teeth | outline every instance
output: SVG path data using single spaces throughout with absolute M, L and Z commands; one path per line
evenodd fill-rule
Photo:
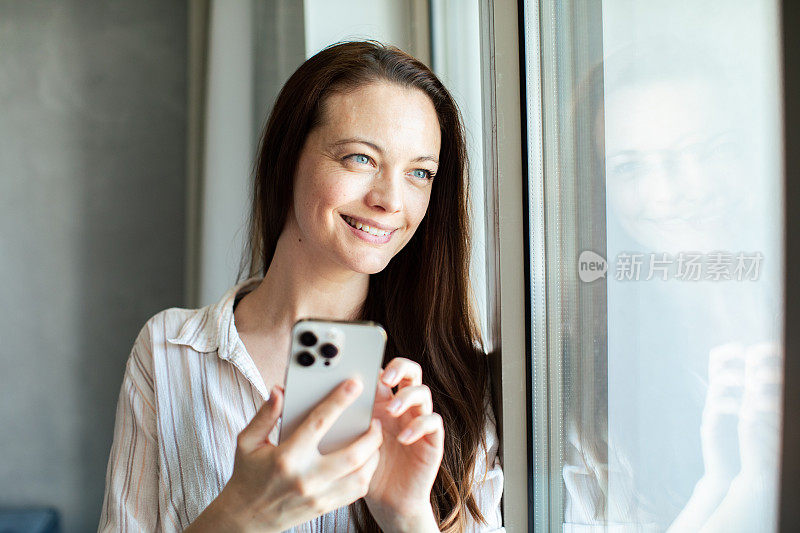
M 368 233 L 375 236 L 382 237 L 388 235 L 391 231 L 382 230 L 365 225 L 355 220 L 350 217 L 345 217 L 346 222 L 350 225 L 360 230 Z

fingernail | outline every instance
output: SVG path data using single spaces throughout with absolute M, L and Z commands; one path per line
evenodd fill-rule
M 406 441 L 410 438 L 412 434 L 412 430 L 410 429 L 404 429 L 398 436 L 398 440 L 402 442 Z
M 390 369 L 384 374 L 383 381 L 386 383 L 392 383 L 393 379 L 395 378 L 397 374 L 396 370 L 392 369 Z
M 355 392 L 358 386 L 358 383 L 353 379 L 348 379 L 345 385 L 345 388 L 346 392 L 351 393 Z
M 389 405 L 388 403 L 387 409 L 391 412 L 396 412 L 399 408 L 402 402 L 398 399 L 394 399 Z

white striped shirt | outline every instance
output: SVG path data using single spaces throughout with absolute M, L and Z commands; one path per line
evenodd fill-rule
M 253 277 L 234 286 L 216 303 L 196 310 L 172 308 L 160 312 L 148 320 L 138 335 L 127 362 L 117 406 L 114 434 L 106 475 L 106 486 L 98 531 L 125 531 L 170 532 L 183 530 L 217 497 L 232 474 L 237 435 L 248 423 L 269 395 L 262 377 L 236 331 L 233 314 L 234 300 L 257 286 L 261 278 Z M 486 432 L 488 454 L 480 453 L 476 465 L 473 493 L 489 525 L 478 527 L 471 520 L 467 531 L 502 531 L 500 513 L 503 476 L 497 453 L 498 443 L 490 408 Z M 346 506 L 289 530 L 316 532 L 355 531 Z M 277 444 L 278 424 L 268 437 L 273 444 Z M 488 455 L 490 467 L 487 473 L 484 455 Z

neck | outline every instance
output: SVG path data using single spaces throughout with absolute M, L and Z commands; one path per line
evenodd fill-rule
M 240 325 L 237 318 L 237 329 L 260 336 L 286 336 L 295 322 L 302 318 L 313 318 L 335 320 L 351 320 L 355 318 L 367 296 L 369 275 L 352 271 L 343 267 L 309 259 L 310 254 L 305 250 L 297 237 L 290 235 L 291 231 L 284 231 L 279 238 L 274 255 L 267 272 L 260 284 L 243 299 L 236 311 L 249 299 L 245 316 L 250 315 Z

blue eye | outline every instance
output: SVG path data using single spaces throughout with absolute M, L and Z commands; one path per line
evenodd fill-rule
M 351 160 L 358 164 L 362 164 L 369 165 L 371 161 L 371 157 L 364 154 L 349 154 L 342 159 L 345 160 Z M 412 171 L 412 175 L 418 179 L 429 180 L 433 179 L 436 173 L 425 169 L 416 169 Z
M 352 158 L 358 163 L 365 164 L 369 164 L 370 158 L 367 156 L 363 154 L 352 154 L 346 157 L 348 158 Z
M 417 169 L 413 171 L 412 170 L 412 174 L 417 172 L 423 173 L 421 175 L 417 174 L 415 174 L 415 177 L 419 177 L 421 179 L 432 179 L 434 175 L 433 173 L 425 169 Z

